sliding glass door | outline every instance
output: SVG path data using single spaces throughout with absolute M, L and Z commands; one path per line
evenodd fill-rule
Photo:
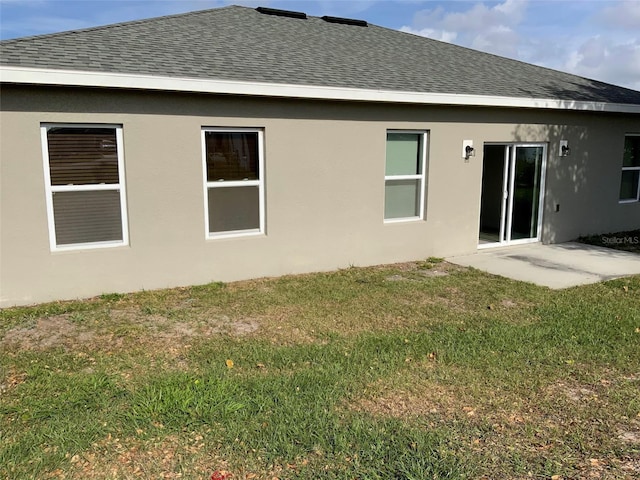
M 546 144 L 488 144 L 484 147 L 481 209 L 480 216 L 479 248 L 500 245 L 540 241 L 541 214 L 543 197 L 544 177 L 546 158 Z

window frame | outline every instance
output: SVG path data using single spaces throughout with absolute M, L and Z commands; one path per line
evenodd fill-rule
M 129 246 L 129 238 L 124 165 L 124 153 L 123 126 L 119 124 L 89 123 L 54 123 L 49 122 L 40 124 L 41 140 L 44 172 L 46 205 L 50 248 L 51 252 L 108 248 L 125 246 Z M 53 128 L 93 128 L 114 129 L 116 138 L 117 161 L 118 171 L 118 184 L 112 184 L 52 185 L 51 179 L 48 137 L 48 131 Z M 122 240 L 89 242 L 58 245 L 56 240 L 55 219 L 53 200 L 53 195 L 58 192 L 80 192 L 82 191 L 119 191 L 120 203 L 120 211 L 122 227 Z
M 636 190 L 636 197 L 632 198 L 624 199 L 620 198 L 621 191 L 622 185 L 622 176 L 625 172 L 629 171 L 634 172 L 634 171 L 638 172 L 639 177 L 640 175 L 640 165 L 638 166 L 624 167 L 624 149 L 623 147 L 623 153 L 621 173 L 620 180 L 620 190 L 618 196 L 618 200 L 620 204 L 635 203 L 640 202 L 640 177 L 638 183 Z M 640 133 L 628 133 L 624 135 L 624 139 L 625 145 L 627 137 L 636 137 L 640 138 Z
M 426 175 L 428 159 L 427 153 L 428 151 L 427 147 L 429 138 L 429 130 L 403 129 L 387 129 L 385 132 L 385 158 L 384 165 L 385 173 L 384 177 L 383 216 L 383 220 L 385 224 L 421 221 L 425 219 Z M 388 138 L 389 133 L 394 134 L 415 134 L 420 135 L 421 143 L 420 162 L 420 174 L 408 175 L 386 175 L 387 160 L 386 153 Z M 386 188 L 388 180 L 420 180 L 419 214 L 416 216 L 392 218 L 384 218 L 384 211 L 386 204 Z
M 264 164 L 264 129 L 255 127 L 201 127 L 201 134 L 202 163 L 203 181 L 204 218 L 205 236 L 206 239 L 216 239 L 265 235 L 265 203 L 264 180 L 265 175 Z M 206 133 L 213 132 L 232 134 L 235 133 L 257 133 L 258 163 L 258 180 L 233 180 L 229 181 L 221 180 L 210 182 L 207 177 L 207 156 Z M 259 211 L 259 227 L 257 228 L 238 230 L 232 230 L 220 232 L 211 232 L 209 224 L 209 188 L 216 188 L 251 187 L 252 186 L 258 187 Z

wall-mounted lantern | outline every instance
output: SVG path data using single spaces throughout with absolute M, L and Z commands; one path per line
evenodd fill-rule
M 568 140 L 561 140 L 559 144 L 559 155 L 560 157 L 564 157 L 569 156 L 571 152 L 570 148 L 568 144 Z
M 475 150 L 473 146 L 473 140 L 463 140 L 462 147 L 462 156 L 465 160 L 469 160 L 470 156 L 475 156 Z

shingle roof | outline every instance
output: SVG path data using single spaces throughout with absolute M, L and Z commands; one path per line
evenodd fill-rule
M 302 19 L 263 14 L 251 8 L 232 6 L 74 31 L 4 41 L 0 42 L 0 65 L 11 66 L 225 80 L 429 93 L 459 94 L 601 102 L 640 105 L 640 92 L 398 31 L 371 25 L 365 27 L 328 22 L 315 16 Z

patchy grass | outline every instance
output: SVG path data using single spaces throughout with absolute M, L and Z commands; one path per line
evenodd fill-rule
M 577 241 L 582 243 L 626 251 L 634 253 L 640 253 L 640 229 L 630 231 L 582 237 L 578 238 Z
M 0 311 L 0 479 L 210 478 L 214 472 L 230 472 L 233 479 L 323 479 L 566 478 L 632 479 L 640 475 L 640 276 L 557 291 L 483 274 L 432 258 L 422 262 L 367 268 L 352 268 L 335 272 L 121 295 L 111 293 L 83 302 L 64 302 Z

